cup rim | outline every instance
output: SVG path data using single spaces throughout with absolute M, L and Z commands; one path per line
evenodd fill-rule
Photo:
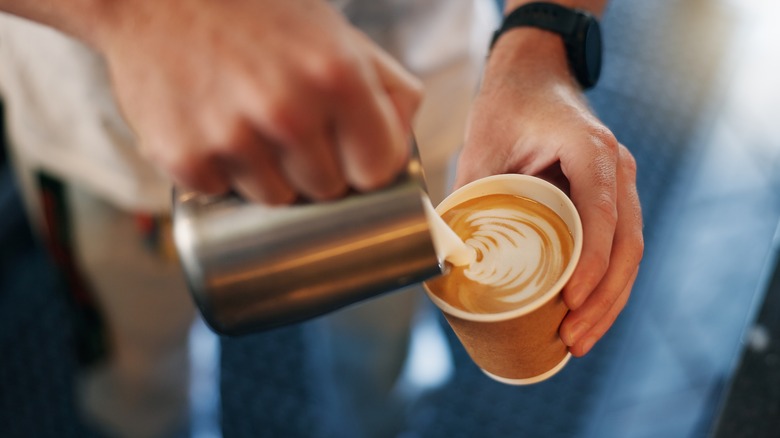
M 558 294 L 570 279 L 579 262 L 582 250 L 583 237 L 581 220 L 578 211 L 569 197 L 556 186 L 538 177 L 520 174 L 500 174 L 486 177 L 473 181 L 463 186 L 446 197 L 435 209 L 438 215 L 461 202 L 478 196 L 452 201 L 458 194 L 482 185 L 503 181 L 534 185 L 552 193 L 563 203 L 564 207 L 572 212 L 573 226 L 569 226 L 574 242 L 572 254 L 568 264 L 559 278 L 547 292 L 529 304 L 509 311 L 497 313 L 473 313 L 458 308 L 441 299 L 431 291 L 425 282 L 424 289 L 429 298 L 443 311 L 450 315 L 461 319 L 478 322 L 494 322 L 512 319 L 531 313 L 547 303 Z M 488 194 L 499 194 L 503 192 L 491 192 Z M 517 193 L 507 193 L 517 195 Z

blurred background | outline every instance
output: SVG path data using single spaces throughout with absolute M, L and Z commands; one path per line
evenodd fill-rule
M 780 29 L 776 24 L 780 3 L 770 0 L 612 0 L 602 23 L 607 53 L 600 85 L 587 94 L 595 110 L 638 160 L 638 181 L 645 223 L 646 254 L 629 304 L 609 333 L 586 358 L 574 360 L 552 380 L 528 387 L 509 387 L 489 380 L 475 367 L 438 313 L 425 313 L 417 323 L 409 361 L 397 390 L 411 401 L 401 420 L 400 437 L 776 437 L 780 432 L 780 232 L 780 78 Z M 0 178 L 0 437 L 64 437 L 101 436 L 81 421 L 73 404 L 77 361 L 69 303 L 50 259 L 29 232 L 5 157 Z M 309 323 L 236 339 L 219 339 L 201 324 L 193 328 L 193 425 L 182 437 L 302 437 L 339 436 L 321 425 L 353 421 L 333 416 L 326 393 L 303 353 Z

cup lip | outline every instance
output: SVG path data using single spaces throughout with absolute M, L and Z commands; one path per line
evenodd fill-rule
M 558 280 L 547 292 L 530 304 L 509 311 L 497 313 L 473 313 L 458 308 L 441 299 L 431 291 L 426 282 L 424 289 L 429 298 L 443 311 L 450 315 L 461 319 L 478 322 L 494 322 L 512 319 L 531 313 L 547 303 L 566 285 L 577 266 L 581 255 L 583 239 L 582 234 L 582 224 L 578 211 L 569 197 L 555 185 L 535 176 L 519 174 L 500 174 L 486 177 L 473 181 L 463 186 L 449 195 L 434 209 L 440 214 L 463 200 L 453 201 L 461 193 L 478 186 L 501 181 L 534 185 L 555 194 L 561 201 L 565 207 L 573 213 L 574 226 L 570 228 L 574 242 L 571 259 Z M 491 192 L 485 194 L 501 194 L 502 192 Z M 473 199 L 475 196 L 466 199 Z M 516 193 L 507 193 L 516 195 Z

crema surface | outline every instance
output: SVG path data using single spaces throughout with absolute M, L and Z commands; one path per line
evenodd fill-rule
M 457 308 L 474 313 L 498 313 L 512 310 L 523 306 L 543 295 L 557 282 L 568 264 L 573 250 L 573 238 L 564 221 L 547 206 L 527 198 L 503 194 L 493 194 L 465 201 L 441 215 L 445 221 L 466 244 L 475 250 L 477 256 L 470 265 L 453 267 L 447 275 L 428 282 L 429 287 L 433 293 Z

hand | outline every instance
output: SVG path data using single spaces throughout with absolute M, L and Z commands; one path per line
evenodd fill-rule
M 233 188 L 251 199 L 269 203 L 290 203 L 299 195 L 316 200 L 335 198 L 350 189 L 370 190 L 390 182 L 404 166 L 408 155 L 408 130 L 421 96 L 419 82 L 344 20 L 338 12 L 322 0 L 236 0 L 228 2 L 205 0 L 141 0 L 115 2 L 107 25 L 92 33 L 94 46 L 106 56 L 117 98 L 128 122 L 136 132 L 143 153 L 181 185 L 207 193 L 221 193 Z
M 490 55 L 482 86 L 471 111 L 464 148 L 459 162 L 456 185 L 460 186 L 476 179 L 499 173 L 521 173 L 539 176 L 552 182 L 569 193 L 581 216 L 584 236 L 581 260 L 563 292 L 564 301 L 571 310 L 560 327 L 560 336 L 575 356 L 585 355 L 610 327 L 626 304 L 636 277 L 643 250 L 641 210 L 637 193 L 635 161 L 629 152 L 590 111 L 579 87 L 569 73 L 562 44 L 557 36 L 534 29 L 524 29 L 503 34 Z

